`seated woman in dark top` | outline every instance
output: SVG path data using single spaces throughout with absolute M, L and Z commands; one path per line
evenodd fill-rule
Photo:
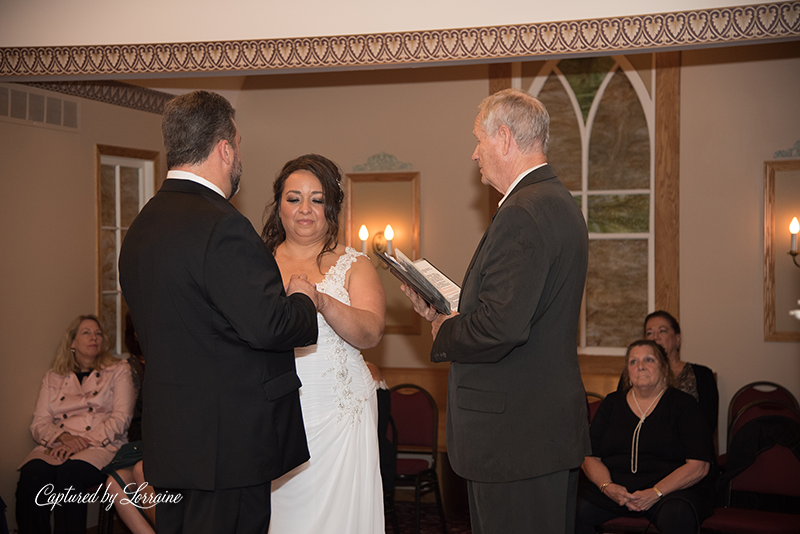
M 671 369 L 676 378 L 676 388 L 693 396 L 698 402 L 712 433 L 716 430 L 718 421 L 719 397 L 716 380 L 712 371 L 708 367 L 694 363 L 682 361 L 680 353 L 681 343 L 681 330 L 678 321 L 666 311 L 659 310 L 647 315 L 644 321 L 644 335 L 645 339 L 654 341 L 663 347 L 667 354 Z M 622 377 L 617 391 L 625 390 Z
M 577 534 L 593 534 L 596 526 L 618 516 L 650 518 L 662 534 L 684 534 L 698 531 L 699 524 L 713 512 L 714 469 L 709 469 L 716 459 L 710 429 L 698 405 L 691 396 L 673 387 L 674 379 L 664 348 L 652 341 L 640 339 L 628 347 L 623 379 L 628 388 L 610 394 L 603 400 L 591 424 L 592 455 L 585 458 L 582 468 L 586 476 L 580 487 L 578 501 Z
M 108 495 L 115 495 L 114 506 L 120 518 L 133 534 L 154 534 L 155 516 L 155 505 L 150 505 L 155 497 L 154 490 L 144 479 L 142 458 L 144 453 L 141 444 L 141 424 L 143 401 L 142 389 L 144 377 L 145 359 L 129 311 L 126 315 L 125 342 L 130 356 L 128 360 L 131 365 L 133 380 L 138 392 L 131 425 L 128 431 L 129 443 L 127 447 L 136 447 L 132 449 L 123 450 L 121 459 L 118 454 L 102 471 L 108 475 L 106 483 Z M 136 494 L 143 499 L 137 501 L 132 495 Z M 116 461 L 122 460 L 122 468 Z

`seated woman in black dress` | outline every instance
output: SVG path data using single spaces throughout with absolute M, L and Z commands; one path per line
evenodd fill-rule
M 646 517 L 652 520 L 662 534 L 684 534 L 698 531 L 699 524 L 713 512 L 714 470 L 709 468 L 715 461 L 715 453 L 710 430 L 697 402 L 689 395 L 675 388 L 673 376 L 665 350 L 654 341 L 640 340 L 628 346 L 623 379 L 628 388 L 610 394 L 603 400 L 591 424 L 592 456 L 587 456 L 582 466 L 586 478 L 580 487 L 578 501 L 577 534 L 593 534 L 596 526 L 618 516 Z
M 683 361 L 680 352 L 682 340 L 680 326 L 677 320 L 666 311 L 658 310 L 646 316 L 643 327 L 645 339 L 652 340 L 656 342 L 664 348 L 676 379 L 675 387 L 680 390 L 693 396 L 698 402 L 712 432 L 716 430 L 718 421 L 719 397 L 716 380 L 711 369 L 700 364 Z M 622 391 L 626 387 L 621 378 L 618 389 Z

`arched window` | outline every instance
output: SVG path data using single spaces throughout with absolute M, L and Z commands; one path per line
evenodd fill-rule
M 549 161 L 584 213 L 589 231 L 589 264 L 584 302 L 582 309 L 579 345 L 581 352 L 596 354 L 624 354 L 624 347 L 641 336 L 641 320 L 654 306 L 654 178 L 655 102 L 652 93 L 654 82 L 653 55 L 636 56 L 636 65 L 624 56 L 572 59 L 525 63 L 521 67 L 521 86 L 545 103 L 551 117 Z

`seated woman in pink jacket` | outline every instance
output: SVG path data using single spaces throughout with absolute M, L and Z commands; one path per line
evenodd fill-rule
M 65 502 L 78 495 L 88 497 L 87 489 L 106 481 L 100 469 L 112 459 L 119 448 L 125 443 L 135 401 L 135 391 L 128 362 L 117 359 L 109 353 L 107 339 L 98 318 L 86 314 L 74 320 L 64 334 L 52 366 L 43 379 L 31 426 L 32 436 L 38 444 L 22 463 L 16 495 L 16 515 L 20 534 L 37 533 L 50 533 L 50 514 L 52 508 L 55 518 L 55 532 L 85 534 L 87 504 L 71 503 L 52 506 L 47 504 L 60 500 Z M 98 501 L 103 495 L 103 488 L 99 489 Z

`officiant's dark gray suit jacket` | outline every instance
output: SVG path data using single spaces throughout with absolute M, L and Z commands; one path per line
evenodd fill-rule
M 455 472 L 466 479 L 481 482 L 510 482 L 578 467 L 590 452 L 585 395 L 577 359 L 578 319 L 587 270 L 588 240 L 586 223 L 573 197 L 558 179 L 549 165 L 544 165 L 525 176 L 502 204 L 479 244 L 464 279 L 459 307 L 460 314 L 442 324 L 432 348 L 431 361 L 450 361 L 447 413 L 447 452 Z
M 153 487 L 204 490 L 238 488 L 268 483 L 309 458 L 299 399 L 300 381 L 296 373 L 293 348 L 317 342 L 317 316 L 312 300 L 299 293 L 286 297 L 277 263 L 249 221 L 221 196 L 202 185 L 186 180 L 168 179 L 131 224 L 124 241 L 119 260 L 121 286 L 132 316 L 146 361 L 143 397 L 144 472 Z

